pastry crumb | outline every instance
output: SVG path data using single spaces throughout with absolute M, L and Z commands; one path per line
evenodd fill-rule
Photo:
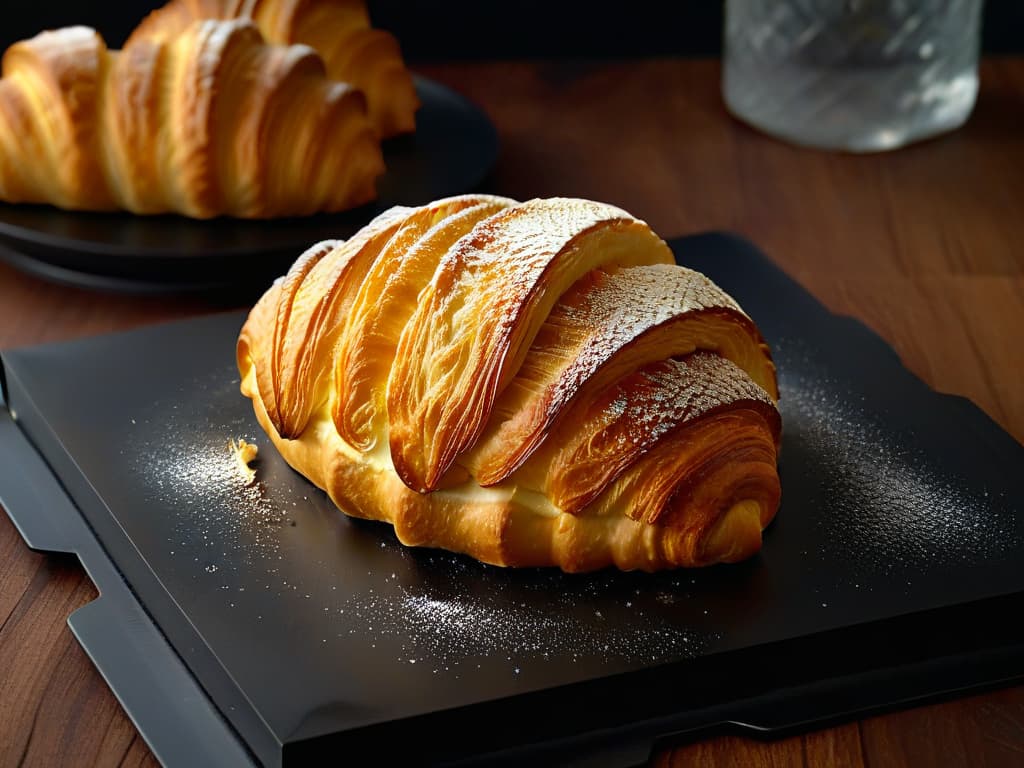
M 255 479 L 256 470 L 248 465 L 257 457 L 258 451 L 258 446 L 243 439 L 234 440 L 232 438 L 229 442 L 229 448 L 232 453 L 245 481 L 245 485 L 251 485 Z

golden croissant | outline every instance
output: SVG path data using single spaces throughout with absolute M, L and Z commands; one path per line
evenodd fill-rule
M 201 219 L 222 215 L 263 218 L 350 209 L 376 198 L 376 178 L 385 170 L 379 142 L 368 119 L 363 95 L 352 87 L 329 80 L 318 56 L 305 46 L 268 46 L 250 20 L 196 22 L 175 38 L 164 41 L 137 40 L 120 51 L 109 50 L 96 32 L 81 26 L 44 33 L 9 47 L 3 58 L 3 76 L 0 80 L 0 198 L 9 202 L 50 203 L 66 209 L 87 210 L 125 209 L 137 213 L 176 212 Z
M 397 39 L 385 30 L 372 27 L 364 0 L 172 0 L 168 4 L 152 12 L 132 34 L 130 41 L 138 39 L 165 39 L 175 36 L 196 19 L 252 18 L 269 42 L 288 45 L 301 43 L 312 47 L 324 59 L 328 74 L 331 78 L 352 84 L 366 94 L 371 118 L 381 139 L 415 130 L 415 114 L 420 104 L 411 74 L 405 65 Z
M 701 273 L 676 265 L 669 247 L 643 222 L 616 207 L 579 199 L 540 199 L 522 203 L 492 196 L 459 196 L 416 208 L 394 208 L 382 214 L 347 242 L 327 241 L 313 246 L 257 301 L 241 331 L 236 352 L 243 394 L 251 398 L 259 422 L 286 461 L 325 492 L 348 515 L 390 522 L 404 544 L 445 548 L 504 566 L 557 566 L 569 572 L 607 568 L 652 570 L 738 561 L 756 552 L 781 500 L 776 456 L 781 428 L 775 370 L 769 350 L 754 323 L 730 297 Z

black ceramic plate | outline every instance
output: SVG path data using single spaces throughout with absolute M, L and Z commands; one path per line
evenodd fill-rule
M 263 285 L 286 269 L 302 251 L 317 240 L 349 236 L 384 208 L 397 204 L 414 205 L 475 189 L 487 175 L 497 157 L 498 144 L 495 130 L 484 113 L 462 96 L 441 84 L 418 76 L 416 83 L 421 102 L 415 134 L 390 139 L 383 145 L 387 169 L 379 184 L 379 200 L 372 205 L 344 213 L 265 221 L 251 221 L 223 218 L 204 222 L 176 215 L 138 216 L 126 213 L 69 212 L 48 206 L 0 204 L 0 258 L 45 278 L 92 288 L 150 292 L 210 291 Z
M 681 262 L 705 272 L 736 297 L 762 328 L 779 366 L 784 426 L 781 464 L 783 504 L 759 555 L 742 564 L 653 575 L 611 572 L 572 576 L 546 570 L 502 570 L 443 552 L 403 548 L 389 526 L 346 518 L 272 450 L 239 391 L 233 349 L 243 315 L 224 314 L 123 334 L 3 353 L 8 403 L 18 421 L 0 422 L 0 496 L 32 546 L 78 551 L 92 573 L 97 541 L 145 609 L 145 614 L 113 576 L 99 587 L 103 597 L 70 622 L 147 739 L 167 765 L 222 764 L 240 748 L 265 765 L 290 765 L 372 753 L 378 762 L 506 759 L 522 765 L 600 756 L 595 764 L 626 765 L 643 760 L 657 738 L 691 738 L 732 722 L 774 733 L 1024 676 L 1024 630 L 1006 618 L 1024 609 L 1024 498 L 1018 482 L 1024 449 L 967 401 L 937 394 L 906 371 L 890 348 L 857 322 L 833 316 L 743 240 L 710 234 L 672 243 Z M 226 445 L 241 436 L 261 445 L 257 485 L 243 486 Z M 28 436 L 60 480 L 59 486 L 12 450 L 19 436 Z M 64 487 L 88 524 L 58 495 Z M 168 641 L 178 655 L 156 650 Z M 145 635 L 149 615 L 159 629 Z

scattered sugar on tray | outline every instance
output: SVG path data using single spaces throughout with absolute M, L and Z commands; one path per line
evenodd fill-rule
M 288 519 L 271 500 L 258 479 L 258 464 L 250 466 L 257 456 L 257 447 L 244 434 L 252 427 L 248 422 L 233 423 L 214 410 L 225 393 L 214 391 L 205 400 L 210 403 L 209 411 L 176 408 L 177 403 L 154 403 L 152 413 L 159 414 L 161 430 L 142 430 L 143 434 L 156 432 L 161 435 L 159 442 L 134 445 L 130 448 L 137 459 L 134 468 L 152 489 L 154 501 L 179 511 L 173 542 L 184 548 L 197 545 L 209 551 L 204 570 L 213 574 L 218 566 L 251 565 L 253 558 L 272 556 L 276 551 L 278 530 Z M 228 376 L 218 381 L 217 387 L 234 389 L 238 384 Z M 208 382 L 196 381 L 189 384 L 193 389 L 210 390 Z M 226 550 L 238 551 L 242 557 L 228 557 Z M 136 418 L 152 426 L 154 417 L 142 418 Z
M 351 597 L 337 613 L 360 627 L 360 632 L 378 643 L 385 638 L 398 639 L 402 653 L 443 668 L 456 668 L 474 659 L 504 656 L 521 671 L 526 663 L 544 663 L 569 660 L 602 663 L 638 663 L 653 660 L 669 661 L 699 656 L 711 638 L 707 633 L 672 625 L 656 614 L 632 610 L 625 616 L 611 617 L 607 605 L 587 611 L 585 607 L 608 587 L 561 592 L 551 583 L 538 583 L 535 590 L 544 600 L 526 602 L 513 598 L 501 580 L 475 574 L 486 583 L 472 594 L 439 590 L 436 594 L 423 585 L 399 585 L 397 593 Z M 664 606 L 676 600 L 665 592 L 652 597 Z M 445 558 L 457 569 L 458 558 Z
M 1000 506 L 987 493 L 970 491 L 960 479 L 945 472 L 912 434 L 899 434 L 863 405 L 864 398 L 822 372 L 813 352 L 798 341 L 783 340 L 774 346 L 779 369 L 784 432 L 801 445 L 801 452 L 814 457 L 815 465 L 791 468 L 796 472 L 814 473 L 808 478 L 819 484 L 817 511 L 819 518 L 808 522 L 825 527 L 830 551 L 820 556 L 847 558 L 855 564 L 871 566 L 885 573 L 908 566 L 919 569 L 942 563 L 969 561 L 1017 545 L 1003 534 L 1015 512 Z M 784 446 L 781 460 L 785 462 L 787 454 Z

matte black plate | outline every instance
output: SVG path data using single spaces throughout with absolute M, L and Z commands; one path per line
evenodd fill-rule
M 263 284 L 284 271 L 307 246 L 322 239 L 348 237 L 379 212 L 395 204 L 415 205 L 473 190 L 483 181 L 496 160 L 498 148 L 496 132 L 484 113 L 458 93 L 437 82 L 419 76 L 416 81 L 421 102 L 415 134 L 397 137 L 383 143 L 387 170 L 378 185 L 379 201 L 345 213 L 262 221 L 232 219 L 198 220 L 176 215 L 139 216 L 128 213 L 97 213 L 64 211 L 50 206 L 0 204 L 0 257 L 17 267 L 51 280 L 92 288 L 137 292 L 207 292 L 230 287 L 234 292 Z
M 771 343 L 780 372 L 784 433 L 780 466 L 784 501 L 761 554 L 744 564 L 655 575 L 609 572 L 574 577 L 547 570 L 502 570 L 443 552 L 402 548 L 387 525 L 346 518 L 274 452 L 239 393 L 233 348 L 243 315 L 219 315 L 123 334 L 4 353 L 8 401 L 21 429 L 42 453 L 143 606 L 255 759 L 268 765 L 292 764 L 370 749 L 379 760 L 554 760 L 562 765 L 595 752 L 612 765 L 641 761 L 659 737 L 690 738 L 734 722 L 773 733 L 1024 676 L 1024 634 L 1008 617 L 1024 608 L 1024 500 L 1018 484 L 1024 449 L 966 400 L 936 394 L 905 370 L 891 349 L 856 321 L 833 316 L 743 240 L 708 234 L 673 243 L 681 262 L 707 273 L 741 302 Z M 244 487 L 226 445 L 241 436 L 261 445 L 257 485 Z M 121 627 L 113 621 L 95 639 L 110 679 L 118 680 Z M 0 494 L 5 500 L 25 482 L 25 474 L 0 466 Z M 151 744 L 166 738 L 174 723 L 136 721 Z M 15 520 L 34 525 L 30 511 L 11 510 Z M 158 654 L 147 653 L 147 666 L 158 669 Z

